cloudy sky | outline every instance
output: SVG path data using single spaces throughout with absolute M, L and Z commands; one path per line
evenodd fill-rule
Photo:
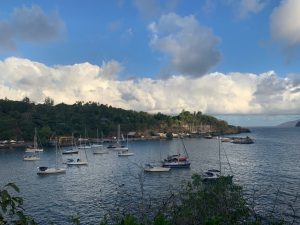
M 300 114 L 300 0 L 294 0 L 160 0 L 122 0 L 58 1 L 22 1 L 0 1 L 0 98 L 20 100 L 26 96 L 36 102 L 42 102 L 48 96 L 54 99 L 55 103 L 63 102 L 71 104 L 77 101 L 93 101 L 127 109 L 140 110 L 152 113 L 158 112 L 173 114 L 183 110 L 198 111 L 215 115 L 224 115 L 230 122 L 241 123 L 235 119 L 241 117 L 246 126 L 245 116 L 253 115 L 250 124 L 264 124 L 268 125 L 283 122 Z

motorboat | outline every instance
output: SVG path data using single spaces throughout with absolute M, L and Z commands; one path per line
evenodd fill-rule
M 233 138 L 231 141 L 231 143 L 238 144 L 252 144 L 254 143 L 253 139 L 249 138 L 251 137 L 246 136 L 244 139 L 243 137 L 237 138 Z

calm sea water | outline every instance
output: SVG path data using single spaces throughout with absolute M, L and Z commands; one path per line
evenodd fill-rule
M 189 153 L 191 164 L 191 169 L 173 169 L 169 173 L 155 174 L 143 174 L 141 168 L 145 163 L 156 162 L 170 154 L 177 153 L 182 147 L 180 140 L 164 141 L 142 141 L 129 143 L 129 149 L 136 155 L 129 157 L 119 157 L 112 150 L 110 154 L 100 155 L 93 155 L 91 150 L 87 150 L 89 165 L 80 167 L 68 167 L 66 174 L 40 177 L 36 173 L 36 167 L 42 165 L 53 165 L 55 161 L 55 149 L 46 149 L 40 156 L 42 160 L 34 162 L 23 161 L 24 149 L 0 150 L 0 183 L 1 187 L 9 182 L 13 182 L 18 185 L 25 200 L 26 213 L 34 217 L 39 224 L 47 224 L 51 221 L 57 224 L 67 224 L 72 215 L 80 215 L 82 224 L 96 224 L 109 211 L 122 212 L 122 205 L 126 205 L 126 210 L 133 209 L 137 202 L 141 202 L 142 192 L 145 200 L 154 199 L 161 200 L 172 192 L 180 189 L 185 180 L 189 180 L 192 174 L 199 173 L 208 168 L 217 167 L 218 163 L 218 144 L 217 140 L 191 138 L 184 141 Z M 224 153 L 225 149 L 234 174 L 235 182 L 243 186 L 250 205 L 262 214 L 269 214 L 272 210 L 276 211 L 276 215 L 282 216 L 291 221 L 295 218 L 296 224 L 300 224 L 300 198 L 295 198 L 299 194 L 300 186 L 300 129 L 294 128 L 253 128 L 250 136 L 255 139 L 255 143 L 251 145 L 239 145 L 228 143 L 222 143 L 222 159 L 225 171 L 230 171 Z M 144 191 L 140 192 L 142 186 Z

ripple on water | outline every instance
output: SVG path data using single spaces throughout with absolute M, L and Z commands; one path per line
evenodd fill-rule
M 104 155 L 93 155 L 91 151 L 87 151 L 89 165 L 81 167 L 68 167 L 66 174 L 41 177 L 36 175 L 36 167 L 40 165 L 53 165 L 55 158 L 55 150 L 47 149 L 42 153 L 40 162 L 23 162 L 24 150 L 0 150 L 0 182 L 2 186 L 9 182 L 15 182 L 20 188 L 25 201 L 26 212 L 34 217 L 41 224 L 46 224 L 50 221 L 60 224 L 68 224 L 69 218 L 77 213 L 81 216 L 82 224 L 95 224 L 108 212 L 118 213 L 122 210 L 139 210 L 135 204 L 141 200 L 141 180 L 144 188 L 144 196 L 148 204 L 151 200 L 161 201 L 173 191 L 178 191 L 186 180 L 190 179 L 191 175 L 213 167 L 218 167 L 218 144 L 216 140 L 198 139 L 184 139 L 192 163 L 190 169 L 178 170 L 172 170 L 168 173 L 154 174 L 142 174 L 142 166 L 146 163 L 160 161 L 168 155 L 177 153 L 182 146 L 178 140 L 168 141 L 156 141 L 134 142 L 130 143 L 130 149 L 135 155 L 131 157 L 119 158 L 114 151 Z M 251 145 L 238 145 L 230 143 L 223 143 L 221 148 L 226 150 L 229 159 L 234 173 L 234 181 L 244 187 L 245 196 L 253 207 L 266 216 L 275 208 L 279 216 L 284 215 L 291 220 L 295 218 L 300 225 L 299 215 L 300 209 L 299 198 L 295 200 L 300 187 L 300 169 L 299 165 L 300 153 L 299 149 L 300 143 L 299 130 L 292 129 L 258 128 L 252 130 L 250 136 L 255 139 L 255 143 Z M 230 171 L 223 154 L 222 154 L 223 169 Z M 293 208 L 297 214 L 293 217 Z

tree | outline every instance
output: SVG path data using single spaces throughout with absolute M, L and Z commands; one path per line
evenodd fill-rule
M 49 106 L 53 106 L 54 104 L 54 100 L 52 98 L 48 97 L 46 97 L 44 101 L 44 104 Z
M 30 101 L 29 97 L 25 96 L 22 100 L 22 102 L 29 103 L 30 103 Z

